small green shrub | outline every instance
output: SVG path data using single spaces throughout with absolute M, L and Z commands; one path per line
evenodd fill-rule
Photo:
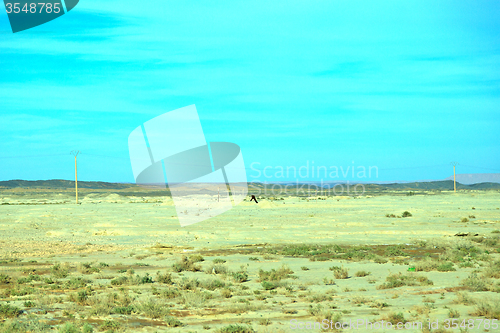
M 225 288 L 221 290 L 221 294 L 223 298 L 230 298 L 232 297 L 232 293 L 230 289 L 226 288 Z
M 348 270 L 342 267 L 334 266 L 333 266 L 328 269 L 332 270 L 336 279 L 347 279 L 348 277 Z
M 203 262 L 204 260 L 203 256 L 202 256 L 199 254 L 194 254 L 189 257 L 189 261 L 193 262 L 191 263 Z
M 404 218 L 407 217 L 411 217 L 412 215 L 409 211 L 405 211 L 402 213 L 402 217 Z
M 276 289 L 279 285 L 279 283 L 273 282 L 263 281 L 261 284 L 264 289 L 267 290 L 271 290 Z
M 482 300 L 476 305 L 474 310 L 471 314 L 471 315 L 476 316 L 483 316 L 488 319 L 495 319 L 500 320 L 500 304 L 499 300 L 494 301 L 488 300 Z
M 92 266 L 92 263 L 79 263 L 77 266 L 77 271 L 82 274 L 86 274 L 99 273 L 100 271 L 100 269 L 101 268 Z
M 51 274 L 55 276 L 57 278 L 65 278 L 67 277 L 69 273 L 69 269 L 65 266 L 60 266 L 62 265 L 58 263 L 51 267 Z
M 138 274 L 137 277 L 139 281 L 139 284 L 143 284 L 154 283 L 153 279 L 150 277 L 148 273 L 145 274 L 145 275 L 141 277 Z
M 152 298 L 147 300 L 140 303 L 136 306 L 136 310 L 141 313 L 148 317 L 153 319 L 157 319 L 169 314 L 169 311 L 165 303 L 159 302 Z
M 200 271 L 201 269 L 200 265 L 195 265 L 195 262 L 199 262 L 200 257 L 191 256 L 194 257 L 192 258 L 199 261 L 196 261 L 192 261 L 191 259 L 185 256 L 184 255 L 181 259 L 172 265 L 172 269 L 176 272 L 190 271 L 195 272 Z M 201 259 L 203 259 L 201 256 Z
M 69 280 L 65 282 L 65 286 L 70 289 L 76 289 L 83 288 L 87 286 L 87 284 L 91 283 L 91 281 L 86 279 L 84 279 L 81 277 L 73 277 Z
M 157 272 L 156 279 L 157 282 L 164 284 L 169 284 L 169 285 L 173 284 L 173 282 L 172 277 L 170 273 L 161 274 L 160 272 Z
M 394 313 L 389 313 L 386 318 L 386 321 L 390 322 L 394 326 L 395 326 L 399 323 L 406 323 L 407 321 L 404 317 L 403 313 L 402 312 L 396 313 L 392 312 Z
M 225 265 L 221 264 L 214 264 L 210 266 L 204 271 L 208 274 L 218 274 L 216 275 L 223 274 L 228 274 L 228 269 Z
M 260 320 L 259 318 L 258 324 L 263 326 L 267 326 L 272 324 L 272 321 L 268 318 L 261 318 Z
M 453 267 L 453 263 L 451 262 L 447 262 L 442 264 L 437 267 L 437 270 L 441 272 L 455 271 L 457 270 Z
M 373 259 L 375 263 L 382 264 L 384 264 L 388 262 L 388 260 L 382 257 L 378 256 Z
M 488 291 L 488 286 L 486 282 L 483 278 L 479 278 L 476 273 L 472 273 L 465 279 L 461 282 L 461 284 L 471 291 Z
M 246 282 L 248 279 L 248 274 L 245 272 L 235 272 L 231 274 L 233 275 L 232 276 L 234 281 L 240 283 Z
M 128 279 L 127 277 L 123 276 L 115 278 L 110 281 L 111 285 L 115 286 L 119 286 L 127 283 Z
M 132 314 L 133 311 L 134 313 L 134 307 L 130 305 L 129 306 L 123 307 L 114 307 L 112 311 L 113 313 L 118 314 L 128 315 Z
M 181 322 L 181 321 L 176 318 L 171 316 L 167 316 L 165 319 L 165 323 L 166 323 L 168 327 L 181 327 L 185 325 Z
M 23 303 L 24 307 L 26 307 L 31 308 L 36 306 L 36 303 L 35 303 L 31 301 L 26 301 Z
M 363 270 L 364 271 L 359 271 L 355 273 L 355 276 L 358 277 L 365 277 L 371 274 L 369 273 L 371 272 L 367 272 Z
M 259 271 L 259 280 L 262 281 L 279 281 L 283 279 L 290 278 L 291 276 L 294 272 L 286 266 L 284 265 L 278 269 L 277 270 L 273 269 L 270 271 L 265 271 L 261 269 Z
M 433 282 L 426 277 L 421 275 L 411 273 L 406 275 L 400 274 L 395 274 L 389 275 L 386 279 L 387 282 L 381 285 L 377 286 L 377 289 L 386 289 L 395 288 L 403 286 L 420 286 L 433 285 Z
M 208 279 L 196 285 L 198 285 L 205 289 L 212 291 L 214 291 L 214 290 L 226 287 L 226 283 L 219 279 Z
M 100 326 L 101 329 L 104 330 L 115 330 L 119 328 L 120 326 L 121 325 L 117 322 L 112 320 L 105 320 Z
M 422 260 L 415 265 L 415 271 L 423 271 L 427 272 L 438 269 L 439 263 L 436 262 L 431 260 Z
M 459 318 L 460 316 L 460 314 L 458 310 L 450 309 L 448 313 L 448 318 Z
M 386 248 L 385 253 L 388 256 L 394 257 L 395 256 L 407 256 L 407 253 L 403 252 L 404 247 L 400 245 L 393 245 L 395 246 L 390 246 Z
M 19 316 L 22 312 L 20 309 L 14 306 L 12 306 L 8 304 L 1 304 L 0 307 L 0 318 L 14 318 Z
M 222 264 L 226 263 L 226 260 L 218 258 L 214 259 L 213 258 L 213 263 L 216 264 Z
M 236 324 L 231 324 L 233 325 L 226 326 L 217 330 L 217 333 L 255 333 L 255 332 L 252 327 Z
M 80 330 L 74 324 L 68 322 L 58 328 L 60 329 L 57 331 L 60 333 L 80 333 Z
M 164 290 L 160 293 L 160 296 L 163 298 L 170 299 L 175 298 L 181 295 L 180 294 L 180 293 L 177 289 L 171 288 Z
M 11 282 L 11 278 L 7 275 L 3 274 L 0 274 L 0 284 L 9 284 Z
M 82 328 L 82 333 L 93 333 L 94 331 L 93 326 L 91 324 L 87 323 L 85 323 Z
M 43 279 L 38 275 L 37 275 L 33 274 L 35 275 L 30 275 L 27 277 L 22 277 L 17 280 L 18 285 L 19 284 L 23 284 L 30 283 L 33 281 L 40 281 Z

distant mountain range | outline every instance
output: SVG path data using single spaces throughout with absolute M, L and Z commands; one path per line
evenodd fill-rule
M 453 181 L 453 176 L 450 180 L 405 182 L 383 182 L 375 183 L 361 182 L 367 190 L 453 190 L 454 186 Z M 457 175 L 457 189 L 482 190 L 500 190 L 500 174 L 484 174 L 484 177 L 473 177 L 467 174 Z M 71 189 L 75 187 L 74 181 L 62 180 L 39 180 L 35 181 L 19 180 L 11 180 L 7 181 L 0 181 L 0 189 L 25 188 L 56 189 Z M 78 188 L 85 189 L 120 190 L 141 187 L 131 183 L 118 183 L 98 182 L 78 181 Z M 259 188 L 270 187 L 273 183 L 269 182 L 265 184 L 252 182 L 251 188 Z M 276 182 L 275 184 L 289 185 L 288 188 L 292 188 L 297 185 L 297 182 Z M 337 182 L 322 183 L 328 187 L 332 187 L 336 184 L 345 184 L 344 180 Z M 480 179 L 491 180 L 499 179 L 496 182 L 490 181 L 475 183 L 467 183 L 473 180 L 482 180 Z M 320 186 L 320 182 L 302 182 L 298 184 L 308 184 Z M 355 185 L 357 182 L 350 181 L 350 185 Z M 459 179 L 465 181 L 460 183 Z
M 456 181 L 467 185 L 481 183 L 500 183 L 500 173 L 482 173 L 478 174 L 457 174 L 456 177 Z M 446 180 L 453 180 L 453 176 L 451 176 L 445 179 Z
M 381 188 L 379 189 L 398 190 L 454 190 L 454 184 L 453 180 L 445 180 L 443 181 L 415 182 L 405 183 L 381 184 L 369 184 L 365 185 L 366 189 L 374 189 Z M 500 183 L 493 183 L 489 182 L 473 184 L 468 185 L 457 182 L 457 189 L 482 190 L 500 190 Z
M 0 188 L 33 188 L 56 189 L 69 189 L 75 187 L 75 182 L 66 180 L 39 180 L 35 181 L 19 180 L 11 180 L 7 181 L 0 181 Z M 135 184 L 119 183 L 96 182 L 78 181 L 78 188 L 93 189 L 115 189 L 113 190 L 130 188 L 136 186 Z
M 354 187 L 357 184 L 363 184 L 367 191 L 380 191 L 403 190 L 407 191 L 430 190 L 454 190 L 454 184 L 453 180 L 441 180 L 439 181 L 426 181 L 398 183 L 380 183 L 356 182 L 350 181 L 349 184 Z M 332 188 L 337 184 L 343 184 L 345 187 L 346 181 L 338 182 L 330 182 L 321 184 L 320 182 L 306 182 L 297 184 L 296 182 L 281 182 L 280 185 L 284 186 L 286 185 L 288 189 L 300 188 L 302 184 L 313 186 L 321 187 L 322 184 L 324 188 Z M 466 185 L 467 184 L 461 184 L 457 182 L 457 189 L 480 190 L 500 190 L 500 183 L 482 183 Z M 272 189 L 274 184 L 270 182 L 266 183 L 253 183 L 249 186 L 255 189 L 259 188 L 261 189 L 265 188 Z

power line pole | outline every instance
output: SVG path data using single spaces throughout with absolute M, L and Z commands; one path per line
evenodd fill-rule
M 80 152 L 81 151 L 75 150 L 71 151 L 70 154 L 74 156 L 75 160 L 75 188 L 76 200 L 76 204 L 78 204 L 78 187 L 77 182 L 78 184 L 77 175 L 77 157 Z
M 456 166 L 460 163 L 456 162 L 451 162 L 452 167 L 453 165 L 454 179 L 454 191 L 456 194 Z

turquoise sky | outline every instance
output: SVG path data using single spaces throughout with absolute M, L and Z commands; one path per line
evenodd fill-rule
M 174 1 L 82 0 L 74 10 L 58 19 L 33 29 L 12 34 L 4 7 L 0 4 L 0 180 L 19 179 L 73 179 L 73 159 L 68 153 L 75 148 L 82 151 L 79 161 L 80 180 L 134 181 L 128 155 L 127 138 L 132 130 L 149 119 L 168 111 L 196 103 L 207 141 L 236 142 L 242 150 L 250 182 L 258 175 L 250 166 L 304 166 L 308 163 L 325 167 L 376 166 L 379 171 L 377 180 L 442 179 L 452 174 L 451 160 L 460 162 L 458 171 L 463 173 L 500 172 L 500 5 L 498 1 L 216 1 Z

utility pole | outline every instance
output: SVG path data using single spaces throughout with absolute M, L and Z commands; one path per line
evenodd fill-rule
M 76 150 L 74 150 L 69 153 L 74 156 L 75 160 L 75 188 L 76 200 L 76 204 L 78 204 L 78 188 L 77 181 L 78 183 L 77 176 L 77 157 L 80 152 L 81 151 Z
M 454 191 L 456 194 L 456 166 L 460 163 L 456 162 L 451 162 L 452 167 L 453 165 L 454 179 Z

